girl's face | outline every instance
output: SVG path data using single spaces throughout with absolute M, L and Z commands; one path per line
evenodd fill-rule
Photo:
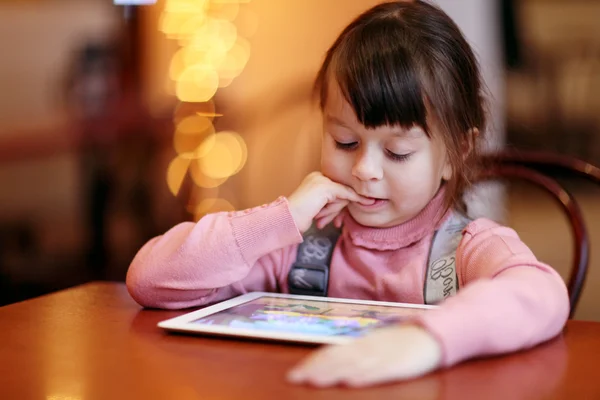
M 373 129 L 367 129 L 358 121 L 352 108 L 346 101 L 336 83 L 329 85 L 327 103 L 323 111 L 324 119 L 324 134 L 322 148 L 321 168 L 324 175 L 334 181 L 351 187 L 360 195 L 377 199 L 374 205 L 366 206 L 356 203 L 349 203 L 348 209 L 353 218 L 362 225 L 373 227 L 388 227 L 400 224 L 409 220 L 418 214 L 436 194 L 443 180 L 448 180 L 451 176 L 451 167 L 447 159 L 445 146 L 436 131 L 436 127 L 431 124 L 432 138 L 428 137 L 422 128 L 415 126 L 409 129 L 404 129 L 398 126 L 383 126 Z

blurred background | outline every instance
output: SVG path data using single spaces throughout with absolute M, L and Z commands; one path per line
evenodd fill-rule
M 319 166 L 320 117 L 311 100 L 311 83 L 328 47 L 351 18 L 380 1 L 372 0 L 158 0 L 156 4 L 125 9 L 107 0 L 7 0 L 0 2 L 0 94 L 0 306 L 93 280 L 123 281 L 129 262 L 143 243 L 181 221 L 196 220 L 208 212 L 248 208 L 290 193 L 306 174 Z M 509 147 L 553 151 L 600 165 L 600 0 L 438 0 L 439 4 L 458 22 L 477 52 L 492 96 L 489 149 Z M 572 251 L 567 222 L 553 202 L 538 190 L 513 184 L 504 192 L 491 191 L 479 205 L 515 228 L 540 259 L 554 266 L 564 277 L 568 276 Z M 600 190 L 574 181 L 569 186 L 580 202 L 590 230 L 592 254 L 590 269 L 576 318 L 600 320 L 600 249 Z

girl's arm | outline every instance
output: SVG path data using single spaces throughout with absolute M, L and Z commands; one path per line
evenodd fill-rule
M 449 366 L 472 357 L 505 353 L 533 346 L 558 334 L 564 325 L 569 313 L 569 301 L 566 288 L 560 276 L 548 266 L 537 261 L 531 252 L 519 239 L 513 230 L 501 227 L 488 220 L 477 220 L 469 225 L 457 252 L 457 262 L 461 272 L 460 281 L 466 285 L 458 294 L 442 303 L 440 308 L 428 311 L 408 323 L 377 330 L 345 346 L 328 346 L 314 353 L 289 373 L 288 379 L 295 383 L 307 383 L 322 387 L 340 384 L 359 387 L 397 380 L 413 378 L 427 373 L 441 366 Z
M 349 187 L 336 183 L 316 171 L 307 176 L 288 200 L 282 197 L 271 204 L 233 213 L 218 213 L 205 216 L 197 223 L 188 222 L 179 224 L 163 235 L 150 240 L 138 253 L 132 262 L 127 275 L 127 286 L 132 297 L 139 303 L 147 307 L 170 308 L 186 308 L 223 300 L 248 291 L 274 291 L 287 282 L 286 272 L 294 259 L 297 246 L 302 240 L 302 234 L 310 227 L 314 220 L 322 227 L 334 220 L 350 201 L 372 204 L 373 200 L 360 196 Z
M 132 297 L 140 304 L 146 307 L 177 309 L 197 306 L 226 299 L 250 291 L 277 291 L 282 272 L 295 256 L 295 245 L 303 240 L 290 212 L 287 200 L 281 197 L 271 204 L 237 212 L 208 214 L 196 223 L 188 222 L 180 223 L 161 236 L 153 238 L 140 249 L 130 265 L 126 279 L 127 287 Z
M 515 231 L 485 219 L 478 219 L 467 226 L 465 235 L 457 251 L 457 263 L 460 275 L 459 280 L 464 286 L 457 295 L 445 301 L 439 309 L 424 314 L 418 321 L 439 340 L 442 348 L 442 364 L 448 366 L 476 356 L 499 354 L 532 347 L 559 334 L 567 320 L 570 306 L 566 287 L 560 275 L 550 267 L 538 261 L 531 251 L 519 238 Z

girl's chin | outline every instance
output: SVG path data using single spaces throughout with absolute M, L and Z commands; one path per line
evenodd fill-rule
M 384 228 L 394 226 L 399 224 L 386 213 L 373 213 L 371 212 L 367 213 L 358 208 L 348 206 L 348 210 L 350 214 L 355 221 L 361 225 L 374 228 Z

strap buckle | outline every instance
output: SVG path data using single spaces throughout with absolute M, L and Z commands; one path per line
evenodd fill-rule
M 320 265 L 310 265 L 299 263 L 294 263 L 291 268 L 288 277 L 288 282 L 289 292 L 292 294 L 319 296 L 326 297 L 329 278 L 329 270 L 328 266 Z

